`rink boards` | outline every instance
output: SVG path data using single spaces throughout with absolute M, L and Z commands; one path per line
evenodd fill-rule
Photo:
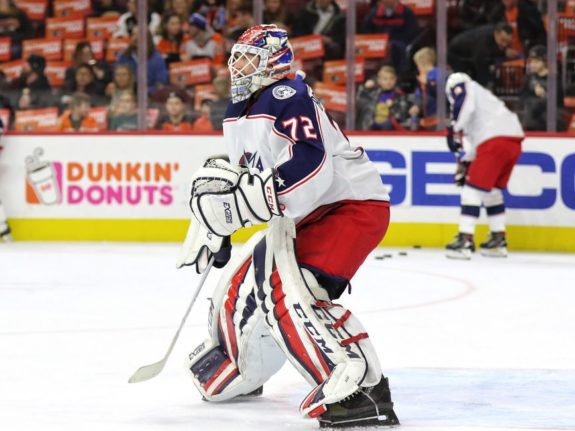
M 4 149 L 0 157 L 0 194 L 17 240 L 62 240 L 179 241 L 183 239 L 188 223 L 189 178 L 207 156 L 225 152 L 221 135 L 93 134 L 89 135 L 12 135 L 2 138 Z M 455 166 L 453 155 L 446 150 L 444 138 L 437 135 L 381 135 L 355 134 L 350 136 L 352 145 L 364 147 L 381 173 L 392 199 L 392 224 L 383 244 L 393 246 L 443 246 L 457 231 L 459 196 L 452 179 Z M 510 248 L 529 250 L 575 251 L 575 138 L 558 135 L 529 136 L 524 143 L 522 156 L 513 173 L 506 196 Z M 253 231 L 245 230 L 236 234 L 235 241 L 245 241 Z M 477 237 L 481 239 L 487 230 L 483 212 Z

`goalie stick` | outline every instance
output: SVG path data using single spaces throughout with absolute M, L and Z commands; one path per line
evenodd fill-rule
M 130 378 L 128 382 L 131 383 L 136 383 L 146 381 L 158 375 L 163 369 L 170 355 L 182 329 L 189 314 L 201 290 L 209 272 L 213 265 L 214 261 L 214 257 L 212 256 L 195 290 L 191 301 L 183 317 L 179 327 L 173 338 L 167 351 L 163 358 L 158 362 L 140 367 Z

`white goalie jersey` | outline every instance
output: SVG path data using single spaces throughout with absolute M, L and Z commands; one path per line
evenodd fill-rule
M 320 206 L 344 200 L 372 200 L 389 201 L 389 197 L 374 164 L 370 161 L 362 148 L 353 148 L 335 122 L 330 119 L 310 89 L 303 81 L 284 79 L 264 89 L 255 100 L 250 99 L 234 104 L 229 104 L 223 125 L 225 142 L 231 163 L 261 170 L 273 168 L 275 172 L 275 184 L 279 204 L 283 214 L 298 221 Z

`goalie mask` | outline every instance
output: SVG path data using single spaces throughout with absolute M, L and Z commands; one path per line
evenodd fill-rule
M 231 76 L 231 86 L 232 102 L 237 103 L 250 97 L 254 92 L 287 76 L 290 72 L 294 56 L 285 31 L 274 25 L 258 25 L 250 28 L 243 33 L 232 48 L 228 66 Z

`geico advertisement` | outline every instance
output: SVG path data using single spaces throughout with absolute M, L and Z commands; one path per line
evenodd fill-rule
M 3 138 L 4 151 L 0 156 L 0 195 L 11 218 L 166 218 L 183 219 L 188 217 L 189 183 L 192 174 L 206 157 L 224 152 L 222 136 L 118 135 L 60 135 L 56 136 L 10 136 Z M 459 189 L 452 183 L 455 164 L 454 156 L 447 151 L 444 138 L 419 136 L 382 136 L 350 135 L 352 145 L 364 147 L 382 175 L 383 181 L 389 188 L 393 206 L 392 222 L 457 223 L 459 214 Z M 522 156 L 513 172 L 506 195 L 508 222 L 515 225 L 553 226 L 575 226 L 575 138 L 529 138 L 524 141 Z
M 402 137 L 388 136 L 378 137 L 354 136 L 352 142 L 365 148 L 371 160 L 376 163 L 385 183 L 389 188 L 393 206 L 392 217 L 395 221 L 430 222 L 456 222 L 459 214 L 459 190 L 453 183 L 455 156 L 448 151 L 443 137 Z M 523 143 L 523 152 L 513 171 L 505 196 L 508 224 L 543 226 L 575 226 L 575 138 L 527 138 Z
M 207 156 L 223 151 L 221 137 L 199 139 L 195 137 L 137 136 L 112 136 L 108 135 L 70 136 L 11 136 L 3 139 L 5 150 L 0 157 L 0 196 L 10 217 L 33 218 L 188 218 L 189 182 L 192 174 Z

